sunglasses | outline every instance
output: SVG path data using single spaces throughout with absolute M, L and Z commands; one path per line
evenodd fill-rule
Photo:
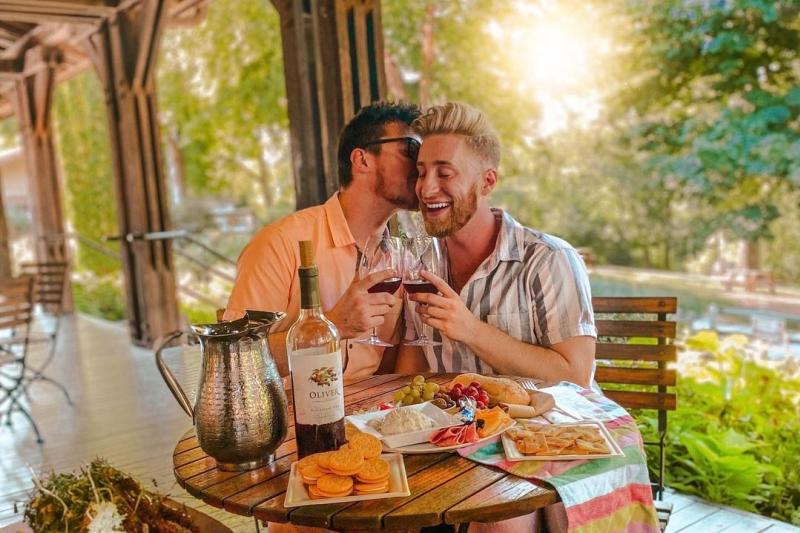
M 387 138 L 375 140 L 364 144 L 363 149 L 369 146 L 393 142 L 397 142 L 401 141 L 405 142 L 405 152 L 408 157 L 416 162 L 420 149 L 421 143 L 417 138 L 405 136 L 407 137 L 403 137 Z

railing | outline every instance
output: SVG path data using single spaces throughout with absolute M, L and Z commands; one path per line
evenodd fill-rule
M 195 273 L 200 276 L 210 276 L 227 284 L 232 284 L 235 280 L 234 274 L 221 269 L 203 258 L 201 254 L 206 254 L 215 260 L 231 267 L 236 267 L 236 262 L 183 230 L 168 231 L 139 234 L 130 234 L 106 237 L 105 241 L 111 242 L 115 241 L 131 243 L 137 240 L 147 241 L 168 239 L 176 241 L 173 250 L 175 256 L 184 260 L 189 264 L 200 269 Z M 77 233 L 69 233 L 61 235 L 52 235 L 41 237 L 45 240 L 74 240 L 97 253 L 121 263 L 119 251 L 113 249 L 100 242 Z M 224 308 L 224 302 L 213 299 L 207 295 L 189 286 L 178 283 L 178 290 L 181 295 L 203 303 L 215 309 Z

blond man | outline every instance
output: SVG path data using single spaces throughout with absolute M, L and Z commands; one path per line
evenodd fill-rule
M 570 381 L 585 387 L 590 386 L 593 377 L 596 330 L 594 323 L 589 282 L 582 260 L 573 247 L 563 240 L 523 226 L 501 209 L 490 207 L 489 198 L 498 181 L 500 143 L 487 118 L 479 111 L 464 104 L 450 103 L 431 108 L 413 123 L 412 127 L 424 139 L 417 161 L 418 176 L 416 191 L 427 232 L 443 240 L 449 265 L 449 280 L 427 275 L 437 288 L 440 294 L 417 294 L 408 296 L 415 302 L 421 319 L 441 336 L 442 345 L 424 349 L 405 347 L 399 356 L 397 370 L 404 372 L 420 371 L 497 373 L 537 378 L 546 382 Z

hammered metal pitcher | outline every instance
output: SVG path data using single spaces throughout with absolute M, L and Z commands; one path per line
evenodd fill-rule
M 267 337 L 270 327 L 285 317 L 285 313 L 247 311 L 244 318 L 219 323 L 191 326 L 199 340 L 203 356 L 201 374 L 193 407 L 176 379 L 163 360 L 162 351 L 184 333 L 179 331 L 165 336 L 159 341 L 155 356 L 158 369 L 170 390 L 184 411 L 192 417 L 201 449 L 216 460 L 219 470 L 242 471 L 261 467 L 271 462 L 273 453 L 286 437 L 288 425 L 287 399 L 282 380 L 268 346 Z

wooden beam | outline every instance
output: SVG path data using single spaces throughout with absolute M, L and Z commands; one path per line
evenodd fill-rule
M 0 15 L 6 12 L 48 17 L 52 15 L 87 17 L 105 17 L 112 16 L 116 10 L 117 1 L 108 2 L 101 0 L 0 0 Z M 41 23 L 44 19 L 36 19 Z
M 0 279 L 6 279 L 12 277 L 8 227 L 6 219 L 3 196 L 0 192 Z M 0 175 L 0 185 L 2 182 L 2 175 Z
M 376 0 L 318 0 L 310 3 L 300 0 L 271 0 L 280 15 L 286 89 L 287 94 L 297 209 L 321 203 L 338 189 L 337 162 L 338 136 L 346 123 L 360 107 L 383 97 L 385 93 L 385 77 L 383 73 L 383 45 L 380 21 L 380 2 Z
M 142 0 L 104 23 L 98 32 L 89 37 L 86 46 L 96 68 L 105 92 L 115 179 L 119 228 L 122 235 L 137 235 L 170 230 L 171 226 L 159 138 L 154 67 L 158 40 L 165 21 L 165 0 Z M 179 317 L 171 243 L 167 240 L 134 240 L 123 245 L 122 254 L 130 330 L 133 343 L 150 347 L 161 335 L 179 329 Z
M 322 151 L 323 147 L 320 135 L 320 111 L 317 99 L 317 86 L 316 71 L 310 35 L 311 11 L 305 9 L 302 2 L 294 0 L 272 0 L 280 16 L 285 79 L 290 127 L 290 137 L 297 209 L 320 203 L 327 195 L 326 181 Z
M 61 186 L 53 140 L 51 112 L 55 73 L 57 62 L 42 49 L 38 49 L 40 66 L 33 74 L 22 76 L 14 81 L 14 107 L 19 127 L 28 170 L 28 190 L 32 216 L 34 239 L 34 248 L 37 262 L 49 262 L 68 261 L 68 251 L 64 238 L 65 228 L 64 223 Z M 68 286 L 65 307 L 68 311 L 72 307 L 71 291 Z

